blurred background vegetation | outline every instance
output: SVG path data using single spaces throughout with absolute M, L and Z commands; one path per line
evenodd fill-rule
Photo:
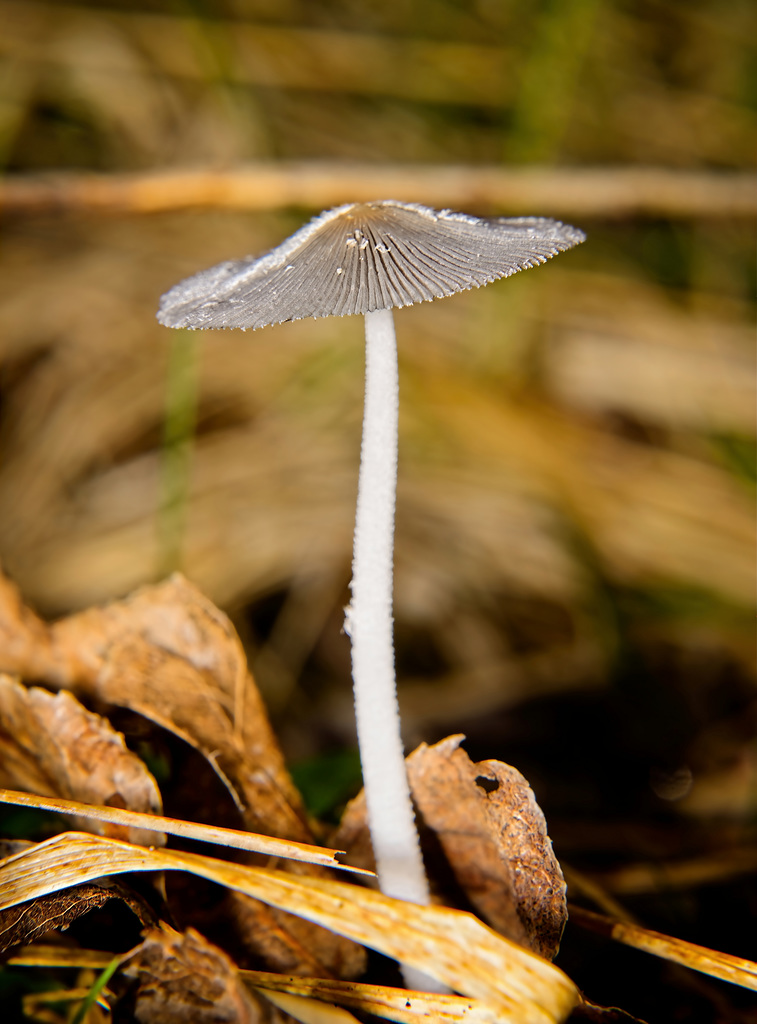
M 350 318 L 284 325 L 254 335 L 169 333 L 153 320 L 160 294 L 190 272 L 275 245 L 322 206 L 359 197 L 363 180 L 413 171 L 397 200 L 431 202 L 418 181 L 435 183 L 433 204 L 446 206 L 444 173 L 454 166 L 464 185 L 483 169 L 519 170 L 549 184 L 541 208 L 524 208 L 521 194 L 473 188 L 466 212 L 484 215 L 541 214 L 579 223 L 589 241 L 534 273 L 397 315 L 402 397 L 396 572 L 397 663 L 408 745 L 465 730 L 472 757 L 499 757 L 521 768 L 537 790 L 561 859 L 599 879 L 653 927 L 746 956 L 757 955 L 743 922 L 757 914 L 757 704 L 755 698 L 754 219 L 745 203 L 724 210 L 722 195 L 742 193 L 755 151 L 757 16 L 750 0 L 546 0 L 525 4 L 507 0 L 82 0 L 78 3 L 0 0 L 0 361 L 0 560 L 38 610 L 51 617 L 117 596 L 178 567 L 234 617 L 284 747 L 320 812 L 356 782 L 348 645 L 340 631 L 348 590 L 362 403 L 362 328 Z M 643 171 L 667 187 L 645 205 L 591 208 L 591 192 L 619 169 Z M 693 1015 L 738 997 L 656 968 L 685 989 Z M 296 177 L 285 204 L 256 191 L 254 168 Z M 178 207 L 175 173 L 205 171 L 204 198 Z M 610 954 L 567 944 L 565 967 L 577 976 Z M 213 183 L 247 168 L 253 176 L 246 194 L 232 201 Z M 124 185 L 116 209 L 96 209 L 97 191 L 111 179 Z M 693 173 L 698 172 L 696 210 L 680 209 L 676 196 Z M 639 861 L 659 866 L 645 883 L 622 872 Z M 158 198 L 147 202 L 139 182 L 161 180 Z M 588 202 L 568 186 L 586 172 Z M 675 864 L 701 865 L 682 882 Z

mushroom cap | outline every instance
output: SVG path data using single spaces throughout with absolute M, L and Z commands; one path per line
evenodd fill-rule
M 582 231 L 551 219 L 534 217 L 483 219 L 447 210 L 438 211 L 419 205 L 386 200 L 344 205 L 320 214 L 266 255 L 225 262 L 182 281 L 162 297 L 157 319 L 164 325 L 177 328 L 252 328 L 310 317 L 359 314 L 436 299 L 491 282 L 539 264 L 586 239 Z

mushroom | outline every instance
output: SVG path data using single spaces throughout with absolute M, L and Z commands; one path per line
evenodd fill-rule
M 405 768 L 394 668 L 392 604 L 393 542 L 397 455 L 398 375 L 392 308 L 448 296 L 537 265 L 584 240 L 584 234 L 576 228 L 545 218 L 486 219 L 389 200 L 345 205 L 324 212 L 266 255 L 225 262 L 183 281 L 163 296 L 157 318 L 171 328 L 253 328 L 310 317 L 359 314 L 365 315 L 366 349 L 365 407 L 355 530 L 351 605 L 346 610 L 345 630 L 351 638 L 357 728 L 369 822 L 380 887 L 386 894 L 418 903 L 428 903 L 429 895 Z

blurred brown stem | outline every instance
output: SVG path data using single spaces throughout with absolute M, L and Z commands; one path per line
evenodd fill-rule
M 655 167 L 551 168 L 538 165 L 506 169 L 492 166 L 454 166 L 357 164 L 323 161 L 254 162 L 228 170 L 208 168 L 158 170 L 139 174 L 63 174 L 52 176 L 10 176 L 0 181 L 0 214 L 82 211 L 145 213 L 195 207 L 264 210 L 288 207 L 320 209 L 350 201 L 366 201 L 385 196 L 435 206 L 577 217 L 584 216 L 619 217 L 633 214 L 674 217 L 753 217 L 757 211 L 757 192 L 751 172 L 681 171 Z

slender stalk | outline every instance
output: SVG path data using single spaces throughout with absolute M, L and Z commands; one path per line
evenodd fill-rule
M 352 598 L 345 627 L 351 638 L 357 728 L 370 829 L 381 890 L 386 894 L 420 904 L 428 903 L 429 893 L 413 811 L 404 759 L 394 665 L 392 601 L 394 520 L 397 461 L 398 377 L 395 333 L 391 309 L 366 313 L 366 388 L 353 560 Z

